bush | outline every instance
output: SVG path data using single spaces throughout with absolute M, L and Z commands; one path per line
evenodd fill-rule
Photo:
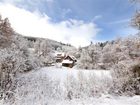
M 113 68 L 115 68 L 112 73 L 113 81 L 113 85 L 110 91 L 113 93 L 120 95 L 139 95 L 140 93 L 140 69 L 139 62 L 136 62 L 136 61 L 132 63 L 132 61 L 126 62 L 127 61 L 119 63 L 117 64 L 119 65 L 115 65 L 115 67 Z
M 0 86 L 1 98 L 5 98 L 3 99 L 10 98 L 11 96 L 11 94 L 13 94 L 15 87 L 15 80 L 14 82 L 16 74 L 21 71 L 21 67 L 23 67 L 25 59 L 22 58 L 24 57 L 22 57 L 20 52 L 18 51 L 13 51 L 10 49 L 4 49 L 0 51 Z
M 1 49 L 0 52 L 0 93 L 1 99 L 8 99 L 13 98 L 15 87 L 16 89 L 16 76 L 18 76 L 18 74 L 26 72 L 31 70 L 36 69 L 41 66 L 41 63 L 39 59 L 34 54 L 32 55 L 28 52 L 27 48 L 28 48 L 27 46 L 21 47 L 23 46 L 18 46 L 22 44 L 24 40 L 23 38 L 23 41 L 18 42 L 20 40 L 12 41 L 15 42 L 17 43 L 13 43 L 12 42 L 11 46 L 10 46 L 6 48 Z M 16 42 L 20 43 L 21 44 L 16 44 L 18 43 Z
M 66 81 L 65 82 L 64 86 L 65 86 L 66 93 L 65 94 L 66 96 L 65 97 L 70 100 L 77 98 L 76 99 L 84 98 L 99 97 L 103 94 L 107 94 L 109 89 L 112 82 L 110 79 L 110 78 L 102 76 L 102 78 L 98 77 L 96 74 L 92 73 L 89 75 L 88 76 L 83 73 L 79 71 L 78 75 L 77 76 L 77 77 L 72 76 L 68 76 Z

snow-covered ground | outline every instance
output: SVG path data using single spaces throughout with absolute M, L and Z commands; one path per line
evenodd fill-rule
M 60 68 L 50 67 L 46 67 L 48 68 L 42 68 L 40 71 L 36 72 L 36 73 L 40 75 L 41 74 L 47 75 L 49 78 L 57 79 L 58 81 L 58 79 L 63 81 L 64 80 L 69 76 L 75 76 L 73 77 L 77 78 L 79 73 L 83 73 L 85 77 L 86 75 L 88 78 L 89 75 L 93 75 L 100 78 L 102 77 L 106 77 L 111 78 L 110 71 L 104 70 L 83 70 L 77 69 L 79 70 L 76 69 L 64 67 Z
M 110 71 L 98 70 L 79 70 L 67 68 L 46 67 L 36 71 L 34 71 L 24 74 L 18 78 L 19 82 L 18 89 L 17 87 L 15 98 L 16 96 L 16 101 L 9 105 L 140 105 L 140 96 L 127 97 L 121 96 L 120 97 L 114 96 L 109 95 L 106 91 L 107 91 L 107 83 L 109 82 L 105 82 L 111 80 L 111 78 Z M 84 97 L 85 93 L 87 95 L 89 90 L 92 88 L 99 88 L 100 94 L 94 94 L 94 96 L 90 97 Z M 67 98 L 67 95 L 69 90 L 73 91 L 73 95 L 76 93 L 81 92 L 80 98 L 71 97 L 73 98 L 71 100 Z M 84 87 L 82 91 L 76 90 L 82 88 L 78 88 L 79 84 L 80 83 L 80 84 L 84 83 L 87 84 L 82 87 Z M 89 82 L 86 82 L 87 78 L 92 78 Z M 94 78 L 96 81 L 93 80 L 94 82 L 90 81 Z M 107 81 L 102 81 L 102 79 L 104 79 Z M 102 91 L 101 89 L 106 89 L 106 90 Z M 0 105 L 5 105 L 1 103 L 0 103 Z M 76 81 L 80 81 L 81 82 L 74 82 Z M 102 82 L 102 83 L 97 84 L 99 83 L 98 82 Z
M 110 97 L 112 98 L 104 97 L 95 98 L 80 100 L 82 99 L 77 100 L 79 99 L 75 100 L 77 99 L 70 101 L 65 100 L 63 101 L 52 101 L 48 102 L 48 104 L 46 105 L 140 105 L 140 96 L 136 96 L 132 97 Z

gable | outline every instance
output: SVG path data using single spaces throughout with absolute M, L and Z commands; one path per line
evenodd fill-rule
M 70 56 L 66 56 L 65 59 L 66 60 L 68 60 L 73 61 L 73 60 Z

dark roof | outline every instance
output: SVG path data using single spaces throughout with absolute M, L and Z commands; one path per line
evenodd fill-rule
M 63 59 L 67 59 L 69 56 L 71 60 L 77 60 L 74 56 L 70 55 L 68 55 Z

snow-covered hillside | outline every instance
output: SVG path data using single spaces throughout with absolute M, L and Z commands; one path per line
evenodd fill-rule
M 120 97 L 109 95 L 107 91 L 108 90 L 108 86 L 111 81 L 111 78 L 110 71 L 98 70 L 79 70 L 67 68 L 46 67 L 41 69 L 37 71 L 34 71 L 24 74 L 18 78 L 19 82 L 18 83 L 18 87 L 16 90 L 16 99 L 14 103 L 11 104 L 14 105 L 140 105 L 140 96 L 128 97 L 124 97 L 122 96 Z M 92 92 L 92 94 L 89 93 Z M 3 105 L 2 102 L 1 105 Z

